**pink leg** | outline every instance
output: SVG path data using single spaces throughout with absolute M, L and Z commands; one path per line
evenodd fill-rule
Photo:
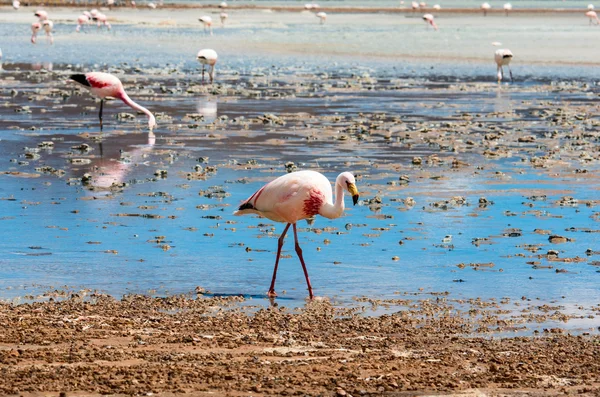
M 266 294 L 270 297 L 273 297 L 278 296 L 277 295 L 274 289 L 276 279 L 276 275 L 280 258 L 281 251 L 284 241 L 285 236 L 291 224 L 289 222 L 286 227 L 284 229 L 278 241 L 278 247 L 275 265 L 271 284 L 269 290 Z
M 309 293 L 309 298 L 312 299 L 314 298 L 312 288 L 309 277 L 303 257 L 301 248 L 298 241 L 296 224 L 294 222 L 293 226 L 295 241 L 295 249 L 298 256 L 302 265 L 307 284 Z

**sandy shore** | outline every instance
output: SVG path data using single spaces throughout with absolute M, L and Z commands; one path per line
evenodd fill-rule
M 239 306 L 244 300 L 238 297 L 222 298 L 187 297 L 153 298 L 131 295 L 119 301 L 107 296 L 93 295 L 82 300 L 83 294 L 75 294 L 65 301 L 18 305 L 0 304 L 0 393 L 11 395 L 152 395 L 339 395 L 470 395 L 598 395 L 600 391 L 600 336 L 571 336 L 552 329 L 543 337 L 501 339 L 463 336 L 464 331 L 470 329 L 470 320 L 445 312 L 443 303 L 436 299 L 420 304 L 421 312 L 405 311 L 379 317 L 364 317 L 349 309 L 334 309 L 326 300 L 308 302 L 304 308 L 292 311 L 276 306 L 267 309 Z

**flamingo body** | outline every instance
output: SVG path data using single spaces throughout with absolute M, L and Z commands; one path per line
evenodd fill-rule
M 435 30 L 438 30 L 438 28 L 436 24 L 435 25 L 434 16 L 431 14 L 424 14 L 422 18 L 425 22 L 432 26 Z
M 320 19 L 320 23 L 323 24 L 325 23 L 327 18 L 327 14 L 324 12 L 319 12 L 315 15 Z
M 146 114 L 149 119 L 148 125 L 151 131 L 156 125 L 155 117 L 149 110 L 132 101 L 124 90 L 122 83 L 116 76 L 107 73 L 99 72 L 91 72 L 84 74 L 75 74 L 70 76 L 70 79 L 78 83 L 93 94 L 101 99 L 101 104 L 99 118 L 102 131 L 102 114 L 103 102 L 105 98 L 110 97 L 122 100 L 127 105 Z
M 16 10 L 20 8 L 20 1 L 18 0 L 14 0 L 12 3 L 13 8 Z
M 222 26 L 224 27 L 225 25 L 225 21 L 227 20 L 228 16 L 228 14 L 224 12 L 221 12 L 220 14 L 220 18 Z
M 596 25 L 600 24 L 600 20 L 595 11 L 589 11 L 584 14 L 589 18 L 589 23 L 591 26 L 594 22 Z
M 212 17 L 208 16 L 202 16 L 199 20 L 203 25 L 205 33 L 208 30 L 211 36 L 213 34 L 212 27 Z
M 45 11 L 41 10 L 37 10 L 34 14 L 37 18 L 38 16 L 39 21 L 43 21 L 47 19 L 48 19 L 48 13 Z
M 197 60 L 203 65 L 202 70 L 202 80 L 204 80 L 205 65 L 208 65 L 210 68 L 208 73 L 210 78 L 210 82 L 212 83 L 214 79 L 214 71 L 218 56 L 215 50 L 209 49 L 203 49 L 198 52 L 197 56 Z
M 289 228 L 293 224 L 296 252 L 302 265 L 308 288 L 310 299 L 314 297 L 307 270 L 298 241 L 296 223 L 303 219 L 308 219 L 318 215 L 331 219 L 339 218 L 344 213 L 344 191 L 348 191 L 352 196 L 354 205 L 358 202 L 359 195 L 355 183 L 355 178 L 350 172 L 344 172 L 338 175 L 335 186 L 335 204 L 333 198 L 331 184 L 323 174 L 309 170 L 290 173 L 282 176 L 265 185 L 241 204 L 234 215 L 242 215 L 252 213 L 260 215 L 277 222 L 283 222 L 287 224 L 278 241 L 278 248 L 272 281 L 268 293 L 270 297 L 277 296 L 274 289 L 277 269 L 284 237 Z
M 41 23 L 37 22 L 35 22 L 31 24 L 32 35 L 31 38 L 31 43 L 35 44 L 36 42 L 38 32 L 40 31 L 42 27 Z
M 51 44 L 53 44 L 53 38 L 52 33 L 53 27 L 53 23 L 52 21 L 47 19 L 42 22 L 42 27 L 44 30 Z
M 488 11 L 491 9 L 491 5 L 490 4 L 486 2 L 487 3 L 483 3 L 480 8 L 483 10 L 484 16 L 486 16 Z
M 507 66 L 509 70 L 511 79 L 512 81 L 512 72 L 509 65 L 513 57 L 512 52 L 508 49 L 499 49 L 495 51 L 494 58 L 497 65 L 497 71 L 498 83 L 500 83 L 503 77 L 503 66 Z
M 86 24 L 89 23 L 90 18 L 85 14 L 83 14 L 79 16 L 77 20 L 77 24 L 76 31 L 79 32 L 82 27 Z

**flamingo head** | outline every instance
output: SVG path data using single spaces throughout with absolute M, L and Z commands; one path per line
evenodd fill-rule
M 338 177 L 335 184 L 338 184 L 349 192 L 352 197 L 354 206 L 358 203 L 359 197 L 359 193 L 357 189 L 356 184 L 355 177 L 349 172 L 342 172 Z

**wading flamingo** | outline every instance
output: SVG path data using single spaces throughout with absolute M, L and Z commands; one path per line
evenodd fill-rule
M 327 18 L 327 14 L 324 12 L 319 12 L 315 15 L 320 19 L 320 24 L 324 24 L 325 23 Z
M 589 24 L 591 25 L 595 23 L 597 25 L 599 25 L 600 24 L 600 20 L 595 11 L 589 11 L 585 14 L 589 19 Z
M 12 3 L 13 8 L 16 10 L 20 8 L 20 1 L 18 0 L 14 0 Z
M 81 28 L 85 25 L 89 23 L 90 18 L 87 15 L 83 14 L 79 16 L 77 20 L 77 24 L 76 31 L 79 32 Z
M 225 22 L 228 17 L 228 14 L 224 12 L 221 12 L 220 14 L 220 18 L 222 26 L 223 27 L 225 26 Z
M 442 7 L 438 4 L 434 4 L 432 8 L 437 11 L 439 11 L 441 8 Z
M 419 9 L 419 3 L 415 1 L 412 1 L 411 3 L 411 7 L 413 11 L 415 11 Z
M 45 20 L 48 19 L 48 13 L 45 11 L 41 10 L 37 10 L 34 14 L 34 16 L 38 17 L 38 18 L 40 22 Z
M 219 8 L 227 8 L 228 6 L 228 4 L 224 1 L 220 3 Z
M 127 105 L 134 109 L 145 113 L 149 119 L 148 123 L 150 131 L 156 126 L 155 118 L 149 110 L 131 100 L 125 91 L 121 82 L 117 77 L 111 74 L 100 72 L 91 72 L 84 74 L 75 74 L 70 76 L 70 79 L 78 83 L 88 90 L 94 95 L 100 98 L 101 102 L 99 114 L 100 126 L 101 132 L 103 128 L 103 121 L 102 116 L 104 100 L 106 97 L 110 97 L 122 100 Z
M 212 27 L 212 17 L 208 16 L 203 16 L 198 20 L 203 24 L 204 30 L 205 33 L 208 30 L 211 36 L 213 34 Z
M 481 5 L 481 9 L 483 10 L 484 16 L 487 16 L 487 11 L 491 9 L 491 5 L 490 4 L 486 2 Z
M 594 8 L 595 8 L 593 4 L 588 4 L 587 9 L 590 11 L 594 10 Z
M 438 28 L 434 21 L 434 16 L 431 14 L 424 14 L 422 18 L 425 22 L 432 26 L 437 32 Z
M 97 22 L 97 27 L 99 28 L 103 25 L 107 27 L 107 30 L 111 30 L 111 26 L 106 15 L 102 13 L 98 12 L 94 15 L 93 13 L 93 20 Z
M 271 284 L 267 293 L 269 297 L 276 297 L 275 284 L 278 265 L 285 236 L 290 226 L 293 225 L 296 252 L 302 265 L 307 284 L 310 300 L 314 297 L 306 267 L 298 240 L 296 224 L 299 220 L 312 218 L 318 214 L 330 219 L 334 219 L 342 216 L 344 209 L 344 191 L 347 190 L 352 196 L 354 205 L 358 202 L 359 194 L 355 184 L 355 177 L 350 172 L 343 172 L 337 177 L 335 185 L 335 203 L 333 202 L 331 184 L 325 176 L 315 171 L 306 170 L 287 174 L 276 179 L 264 186 L 241 204 L 234 215 L 241 215 L 253 213 L 263 216 L 274 221 L 287 223 L 278 241 L 278 246 Z
M 511 81 L 513 80 L 512 72 L 509 65 L 511 61 L 513 56 L 512 52 L 508 49 L 499 49 L 495 51 L 494 58 L 497 65 L 497 71 L 498 83 L 500 83 L 504 75 L 503 66 L 507 66 L 509 70 Z
M 35 22 L 31 24 L 32 35 L 31 38 L 31 43 L 35 44 L 36 42 L 37 34 L 40 30 L 42 27 L 41 23 L 39 22 Z
M 210 78 L 210 82 L 212 85 L 214 78 L 214 71 L 218 56 L 215 50 L 209 49 L 203 49 L 198 52 L 197 56 L 197 60 L 202 64 L 202 81 L 204 81 L 205 64 L 211 66 L 208 73 Z
M 511 3 L 505 3 L 503 6 L 503 8 L 505 12 L 506 16 L 508 16 L 509 12 L 512 11 L 512 7 L 513 8 Z
M 52 43 L 53 45 L 53 37 L 52 33 L 53 27 L 53 22 L 50 20 L 44 20 L 42 23 L 42 27 L 44 30 L 48 39 L 49 39 L 51 45 Z

